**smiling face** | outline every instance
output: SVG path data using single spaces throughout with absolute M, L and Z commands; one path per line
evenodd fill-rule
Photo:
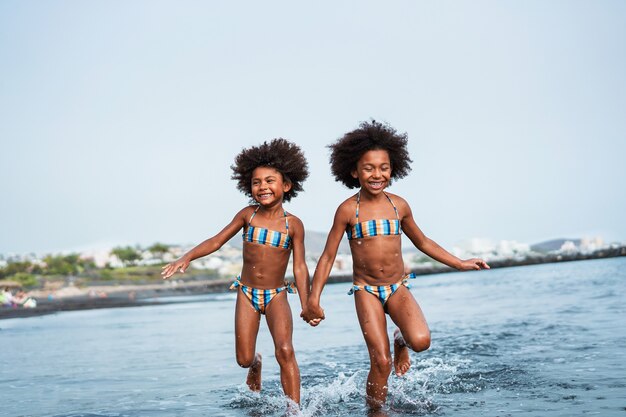
M 388 186 L 391 178 L 391 164 L 388 152 L 384 150 L 377 149 L 368 151 L 361 157 L 357 163 L 356 170 L 352 171 L 352 177 L 358 179 L 362 190 L 374 194 L 378 194 Z
M 255 168 L 252 174 L 251 187 L 251 193 L 253 198 L 261 205 L 268 207 L 278 204 L 282 204 L 284 194 L 291 189 L 291 184 L 284 181 L 283 175 L 280 172 L 273 168 L 263 166 Z

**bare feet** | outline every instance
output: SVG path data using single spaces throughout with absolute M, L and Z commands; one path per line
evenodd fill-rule
M 262 361 L 262 357 L 260 353 L 256 353 L 254 360 L 249 369 L 247 378 L 246 383 L 251 391 L 258 392 L 261 390 L 261 377 Z
M 405 374 L 409 369 L 411 365 L 408 348 L 405 342 L 399 329 L 394 330 L 394 369 L 397 376 L 401 376 Z

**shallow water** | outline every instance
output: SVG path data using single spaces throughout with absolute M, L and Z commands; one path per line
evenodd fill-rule
M 411 355 L 413 366 L 404 378 L 391 377 L 388 403 L 384 411 L 390 417 L 409 415 L 464 416 L 519 416 L 626 415 L 626 327 L 625 323 L 626 258 L 619 258 L 418 277 L 411 287 L 427 318 L 433 333 L 430 351 Z M 0 416 L 283 416 L 285 405 L 271 339 L 264 322 L 259 335 L 258 350 L 264 354 L 263 393 L 251 394 L 243 383 L 246 372 L 235 364 L 233 327 L 234 293 L 194 297 L 183 303 L 130 308 L 69 312 L 33 318 L 0 320 Z M 302 416 L 365 416 L 364 390 L 369 362 L 356 317 L 352 297 L 347 296 L 348 284 L 328 285 L 321 301 L 328 317 L 318 328 L 311 328 L 299 319 L 298 297 L 290 297 L 294 316 L 294 343 L 303 378 Z

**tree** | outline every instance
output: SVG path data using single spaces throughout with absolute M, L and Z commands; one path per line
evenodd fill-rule
M 136 263 L 141 257 L 137 250 L 129 246 L 125 247 L 117 247 L 112 249 L 111 253 L 116 256 L 127 266 Z
M 156 255 L 160 254 L 164 254 L 169 252 L 169 246 L 165 244 L 160 243 L 156 242 L 158 243 L 155 243 L 147 249 L 151 252 Z
M 46 265 L 46 269 L 45 271 L 46 275 L 60 275 L 65 276 L 74 275 L 78 273 L 78 267 L 77 263 L 78 259 L 78 255 L 77 254 L 63 256 L 61 255 L 49 255 L 44 258 L 44 261 Z
M 19 273 L 25 273 L 30 272 L 33 266 L 29 261 L 23 261 L 21 262 L 10 262 L 4 267 L 0 269 L 0 279 Z
M 38 285 L 38 281 L 34 275 L 22 272 L 19 272 L 12 276 L 11 279 L 12 280 L 19 282 L 23 287 L 33 287 L 37 285 Z

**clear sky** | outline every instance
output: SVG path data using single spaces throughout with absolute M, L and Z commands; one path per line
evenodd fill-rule
M 286 206 L 312 230 L 327 232 L 337 205 L 352 193 L 331 178 L 326 145 L 371 117 L 408 133 L 413 172 L 389 190 L 406 197 L 423 232 L 445 246 L 473 237 L 534 243 L 556 237 L 603 236 L 606 241 L 626 241 L 626 1 L 332 1 L 38 1 L 1 0 L 0 11 L 0 253 L 69 250 L 113 244 L 195 243 L 218 232 L 247 201 L 230 179 L 232 158 L 243 148 L 280 136 L 302 145 L 312 172 L 303 193 Z

